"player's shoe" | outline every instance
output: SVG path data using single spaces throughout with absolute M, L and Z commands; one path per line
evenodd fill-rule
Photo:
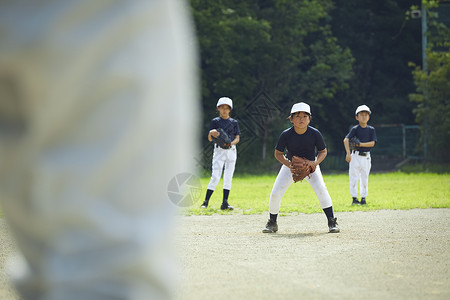
M 207 208 L 208 206 L 208 201 L 204 201 L 202 205 L 201 204 L 201 208 Z
M 367 204 L 365 198 L 361 198 L 361 200 L 360 204 L 362 205 L 366 205 Z
M 353 197 L 352 205 L 360 205 L 361 204 L 356 197 Z
M 340 230 L 337 223 L 337 218 L 328 218 L 328 222 L 329 230 L 330 233 L 336 233 L 340 232 Z
M 221 206 L 221 210 L 231 210 L 235 209 L 233 207 L 229 205 L 227 201 L 224 201 Z
M 275 220 L 269 219 L 265 227 L 262 232 L 265 233 L 274 233 L 278 231 L 278 226 Z

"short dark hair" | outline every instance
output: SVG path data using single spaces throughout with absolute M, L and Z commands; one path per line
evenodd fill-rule
M 292 113 L 286 118 L 290 120 L 291 120 L 291 119 L 293 116 L 294 115 L 297 113 L 301 112 L 302 111 L 297 111 L 299 112 Z M 308 112 L 303 112 L 309 115 L 310 120 L 312 120 L 312 115 L 307 113 Z

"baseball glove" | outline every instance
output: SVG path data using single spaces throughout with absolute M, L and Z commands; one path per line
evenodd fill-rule
M 313 170 L 311 166 L 308 164 L 309 160 L 308 159 L 296 156 L 292 157 L 291 165 L 291 169 L 292 175 L 294 182 L 302 181 L 306 176 L 308 176 L 315 171 L 315 169 Z
M 212 139 L 220 148 L 227 149 L 231 148 L 231 139 L 229 135 L 221 128 L 218 128 L 217 131 L 219 132 L 219 136 L 216 138 L 212 136 L 211 137 Z
M 356 150 L 359 146 L 361 142 L 360 141 L 356 136 L 353 136 L 349 141 L 350 150 Z

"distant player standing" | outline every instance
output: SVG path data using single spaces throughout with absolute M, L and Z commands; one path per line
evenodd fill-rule
M 281 133 L 274 152 L 275 157 L 282 165 L 274 184 L 270 197 L 269 204 L 269 219 L 262 233 L 274 233 L 278 231 L 277 218 L 280 209 L 281 199 L 289 187 L 294 181 L 293 177 L 292 156 L 304 157 L 308 160 L 307 164 L 311 167 L 312 173 L 305 179 L 313 189 L 328 220 L 329 232 L 336 233 L 340 231 L 333 213 L 332 201 L 325 184 L 322 176 L 319 164 L 324 160 L 327 155 L 326 145 L 321 133 L 313 127 L 309 126 L 311 118 L 310 106 L 302 102 L 293 105 L 289 119 L 293 126 Z M 318 153 L 317 158 L 315 152 L 317 148 Z
M 366 198 L 368 194 L 368 180 L 371 167 L 371 161 L 370 150 L 375 144 L 377 140 L 375 128 L 369 125 L 368 124 L 371 112 L 367 105 L 362 105 L 357 107 L 355 113 L 355 117 L 359 124 L 351 128 L 350 132 L 346 136 L 343 141 L 346 152 L 346 160 L 349 164 L 349 174 L 350 192 L 352 199 L 352 205 L 359 204 L 366 205 Z M 358 201 L 358 180 L 360 183 L 360 188 L 361 202 Z M 353 150 L 349 149 L 352 143 L 355 148 Z
M 224 181 L 223 186 L 223 199 L 221 207 L 222 210 L 233 210 L 233 207 L 228 204 L 228 199 L 230 191 L 237 158 L 237 152 L 236 145 L 240 140 L 240 131 L 238 121 L 230 117 L 231 110 L 233 109 L 233 103 L 231 99 L 227 97 L 221 97 L 217 103 L 217 109 L 219 112 L 220 116 L 211 120 L 210 129 L 208 135 L 208 139 L 211 143 L 215 137 L 217 139 L 220 135 L 219 131 L 223 130 L 230 138 L 231 142 L 230 145 L 221 147 L 215 142 L 212 164 L 212 173 L 205 198 L 201 208 L 208 208 L 209 200 L 221 178 L 223 170 Z

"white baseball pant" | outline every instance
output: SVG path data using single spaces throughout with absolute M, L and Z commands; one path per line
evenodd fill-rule
M 270 196 L 269 205 L 269 210 L 270 214 L 278 214 L 280 209 L 281 201 L 283 196 L 291 184 L 294 183 L 291 171 L 287 166 L 283 165 L 280 170 L 276 179 Z M 321 173 L 320 166 L 317 166 L 315 172 L 308 177 L 304 179 L 310 184 L 319 200 L 322 209 L 324 209 L 332 206 L 332 201 L 327 189 Z
M 0 198 L 2 209 L 22 255 L 8 264 L 22 299 L 44 300 L 173 299 L 177 284 L 175 262 L 171 249 L 176 208 L 168 199 L 167 184 L 177 174 L 195 169 L 192 158 L 198 151 L 197 144 L 191 142 L 197 138 L 198 105 L 195 42 L 187 4 L 177 0 L 57 0 L 2 1 L 0 5 L 0 181 Z M 177 122 L 166 122 L 169 114 Z
M 208 185 L 207 189 L 214 190 L 219 182 L 223 172 L 223 189 L 231 190 L 231 188 L 234 171 L 237 158 L 237 150 L 235 144 L 229 149 L 223 149 L 214 145 L 214 150 L 212 162 L 212 173 L 210 181 Z
M 357 151 L 351 153 L 351 160 L 349 164 L 349 173 L 350 191 L 351 197 L 358 197 L 358 180 L 360 184 L 360 194 L 362 198 L 367 197 L 368 193 L 368 180 L 371 167 L 371 158 L 369 153 L 365 156 L 360 156 Z

